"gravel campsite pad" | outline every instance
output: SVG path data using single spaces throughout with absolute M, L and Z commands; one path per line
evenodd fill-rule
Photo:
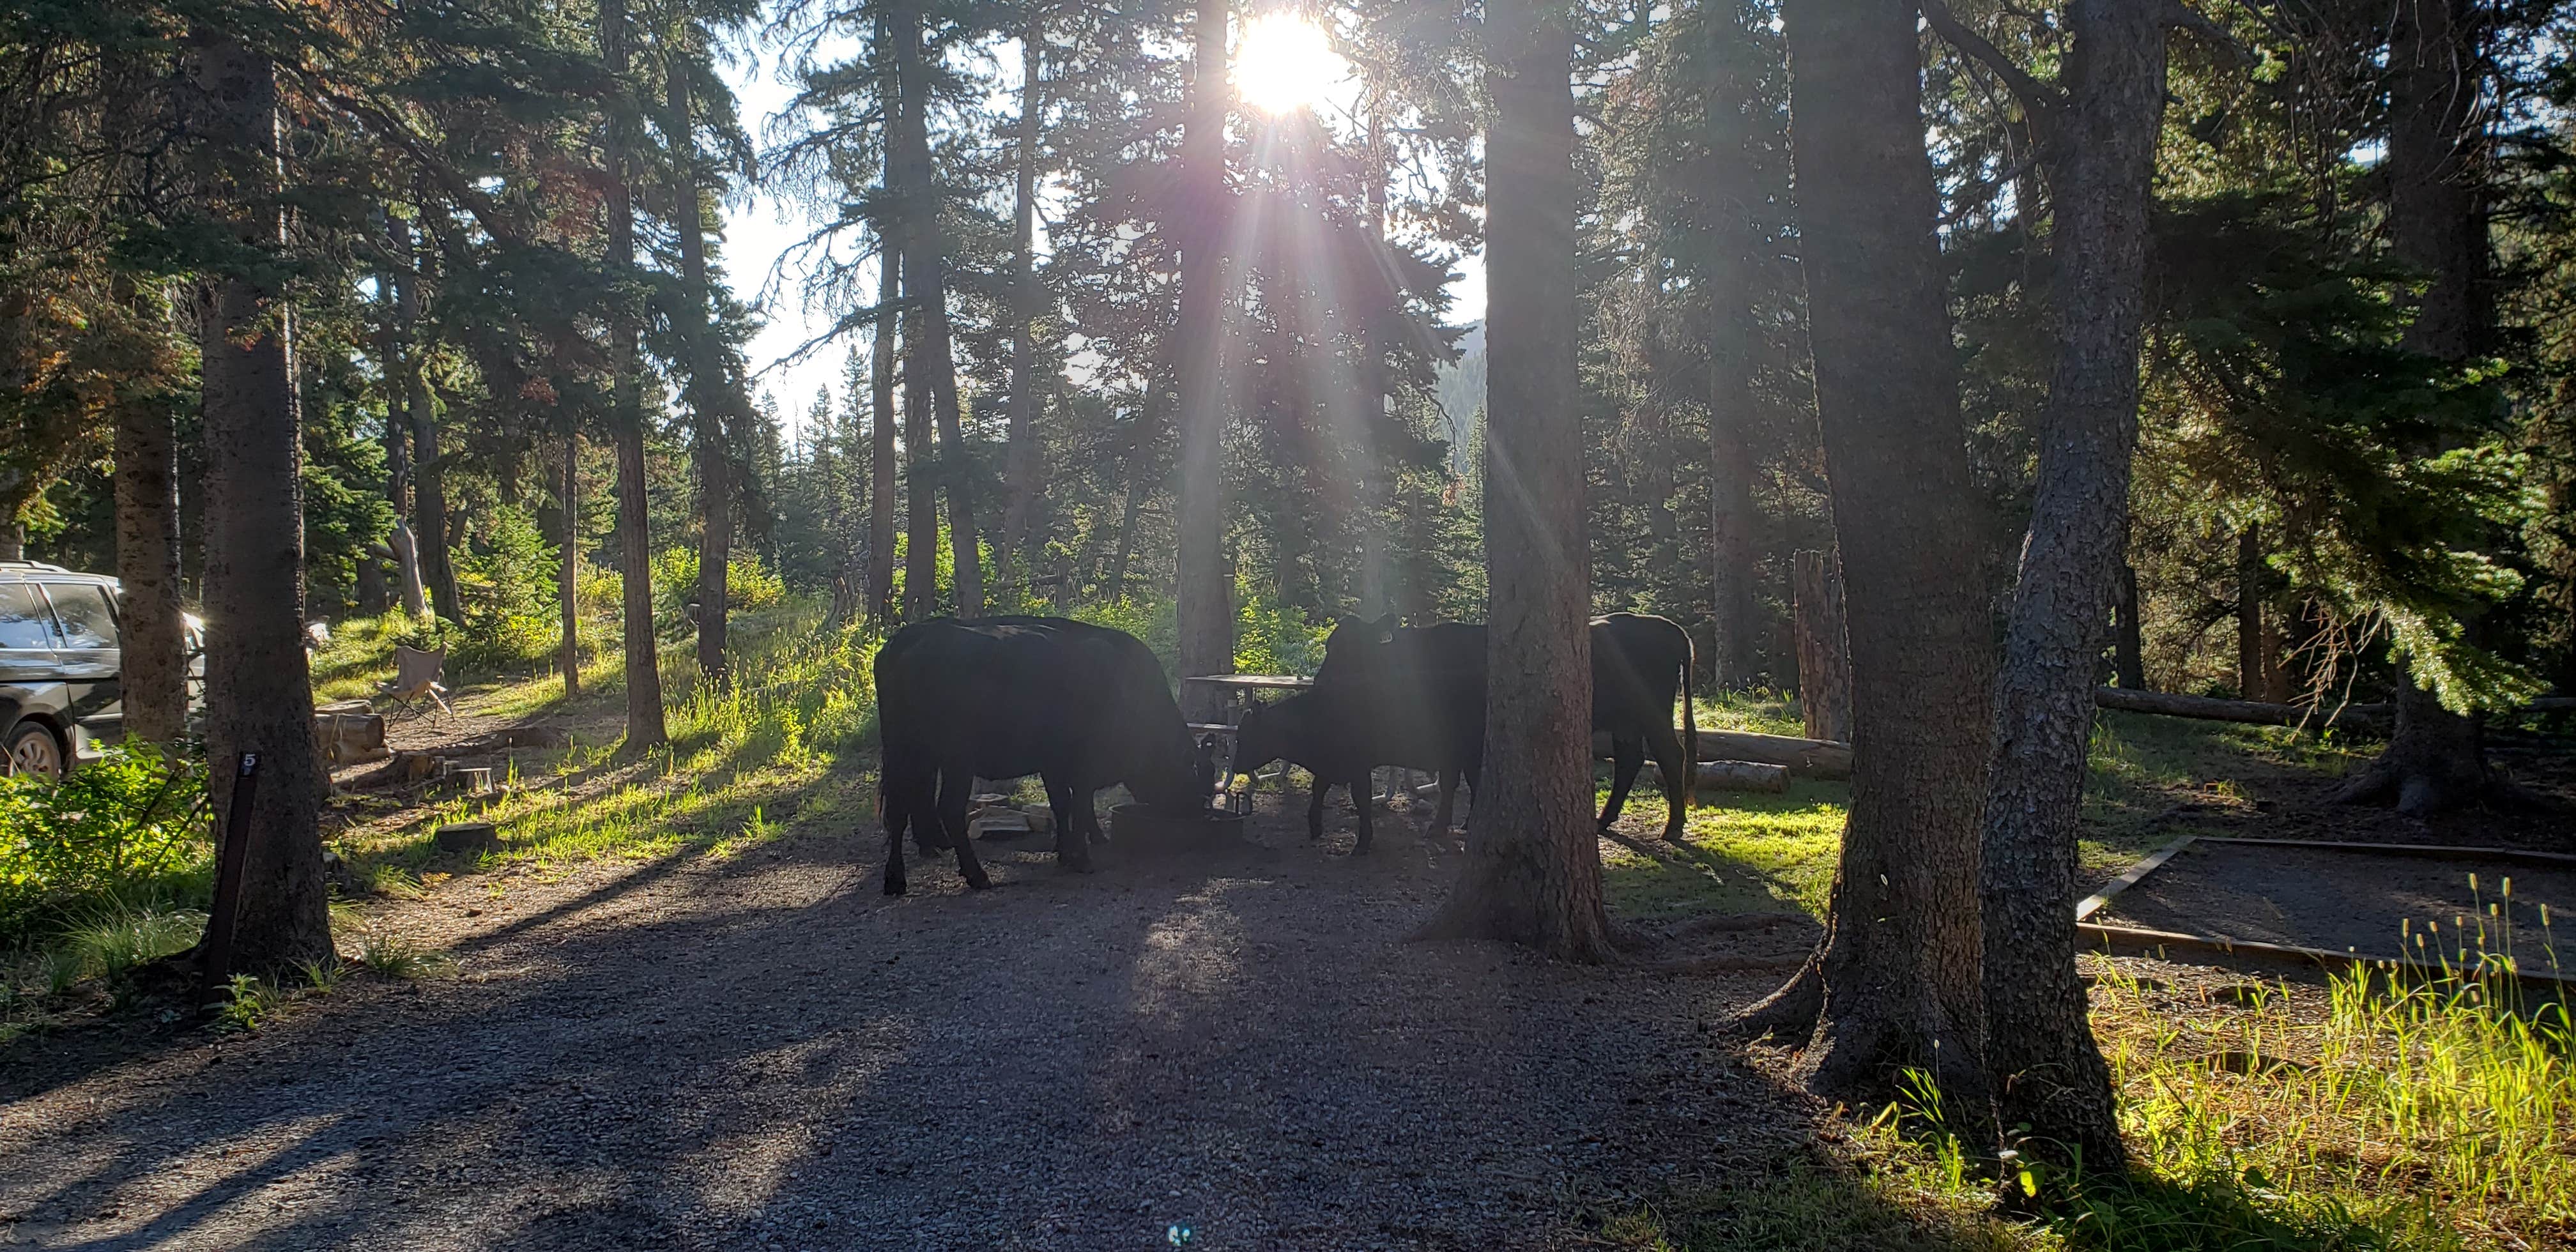
M 1680 974 L 1558 965 L 1500 945 L 1404 942 L 1451 883 L 1456 851 L 1394 830 L 1372 858 L 1348 857 L 1346 834 L 1317 849 L 1275 811 L 1262 813 L 1252 846 L 1064 874 L 1035 845 L 985 845 L 997 888 L 968 894 L 948 861 L 915 867 L 910 898 L 878 894 L 876 842 L 809 837 L 742 854 L 459 877 L 388 921 L 458 955 L 457 976 L 402 984 L 355 977 L 249 1037 L 135 1027 L 116 1048 L 65 1036 L 0 1060 L 0 1246 L 207 1248 L 1145 1248 L 1552 1248 L 1580 1238 L 1570 1213 L 1631 1211 L 1648 1196 L 1778 1160 L 1811 1133 L 1814 1112 L 1750 1071 L 1707 1030 L 1779 981 L 1780 973 Z M 1808 932 L 1720 936 L 1715 951 L 1801 947 Z
M 2489 949 L 2502 949 L 2503 913 L 2487 918 L 2487 905 L 2503 905 L 2502 891 L 2509 879 L 2515 953 L 2528 968 L 2551 969 L 2545 943 L 2553 929 L 2561 961 L 2576 968 L 2576 869 L 2480 859 L 2472 852 L 2438 858 L 2375 852 L 2362 845 L 2349 850 L 2197 841 L 2114 898 L 2090 920 L 2107 924 L 2381 956 L 2398 956 L 2404 927 L 2420 933 L 2439 925 L 2425 940 L 2455 954 L 2464 924 L 2474 951 L 2477 919 L 2486 918 Z M 2553 926 L 2544 930 L 2543 905 Z

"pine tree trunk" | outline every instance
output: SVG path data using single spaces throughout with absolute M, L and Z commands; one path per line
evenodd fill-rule
M 2118 683 L 2124 689 L 2136 691 L 2147 690 L 2143 662 L 2143 643 L 2138 582 L 2135 568 L 2123 560 L 2118 572 L 2118 603 L 2116 611 L 2115 668 Z
M 1178 485 L 1176 614 L 1180 673 L 1192 676 L 1233 672 L 1234 640 L 1233 570 L 1227 560 L 1228 488 L 1223 450 L 1229 417 L 1223 368 L 1227 266 L 1223 251 L 1231 210 L 1225 178 L 1225 128 L 1230 109 L 1227 47 L 1228 0 L 1197 0 L 1190 110 L 1180 153 L 1182 248 L 1180 311 L 1175 334 L 1179 378 L 1180 480 Z M 1193 706 L 1184 711 L 1196 719 L 1210 710 Z M 1193 701 L 1209 698 L 1192 688 L 1183 694 Z
M 1487 736 L 1484 777 L 1459 881 L 1425 936 L 1507 939 L 1569 961 L 1603 961 L 1613 956 L 1592 807 L 1588 566 L 1584 511 L 1583 444 L 1575 379 L 1578 334 L 1571 31 L 1562 7 L 1543 0 L 1487 0 L 1488 86 L 1496 110 L 1486 141 L 1488 165 L 1489 366 L 1484 523 L 1489 567 Z
M 1793 627 L 1797 638 L 1798 688 L 1805 734 L 1810 739 L 1849 743 L 1852 735 L 1851 680 L 1847 619 L 1839 563 L 1832 551 L 1800 551 L 1793 556 Z
M 895 351 L 898 317 L 890 311 L 879 314 L 874 328 L 870 361 L 871 411 L 871 478 L 868 551 L 868 600 L 873 620 L 882 627 L 895 619 L 894 584 L 897 498 L 896 487 L 897 462 L 895 396 Z M 895 301 L 901 289 L 899 248 L 881 243 L 879 298 L 881 305 Z
M 1361 617 L 1374 620 L 1393 609 L 1392 573 L 1388 554 L 1389 484 L 1386 438 L 1391 429 L 1389 372 L 1386 365 L 1386 345 L 1371 324 L 1363 320 L 1354 330 L 1360 404 L 1355 427 L 1359 487 L 1355 521 L 1358 532 L 1357 598 Z M 1388 159 L 1384 136 L 1384 101 L 1371 100 L 1364 132 L 1364 150 L 1359 155 L 1365 172 L 1364 207 L 1369 246 L 1383 254 L 1387 247 Z
M 1161 436 L 1162 389 L 1159 382 L 1150 379 L 1126 457 L 1127 480 L 1116 550 L 1102 584 L 1112 603 L 1124 603 L 1138 520 L 1153 483 L 1147 469 L 1153 459 L 1153 449 Z
M 2266 569 L 2259 527 L 2248 525 L 2238 535 L 2236 612 L 2239 690 L 2242 700 L 2264 700 L 2269 686 L 2264 658 L 2266 649 L 2263 604 Z
M 979 535 L 973 501 L 973 458 L 965 443 L 945 284 L 944 238 L 938 216 L 939 200 L 927 136 L 928 80 L 921 62 L 922 11 L 918 0 L 899 0 L 893 17 L 898 81 L 903 101 L 899 122 L 906 177 L 898 193 L 905 219 L 905 282 L 917 301 L 915 313 L 922 334 L 909 361 L 908 374 L 922 376 L 935 411 L 940 449 L 939 478 L 945 482 L 957 615 L 966 619 L 983 614 Z
M 2389 47 L 2388 230 L 2394 257 L 2430 277 L 2404 339 L 2406 348 L 2452 362 L 2465 361 L 2488 344 L 2492 314 L 2479 289 L 2488 267 L 2487 231 L 2480 200 L 2483 147 L 2478 109 L 2482 79 L 2475 13 L 2466 0 L 2422 0 L 2397 7 Z M 2400 672 L 2395 732 L 2383 753 L 2336 794 L 2344 802 L 2369 803 L 2393 800 L 2400 812 L 2418 816 L 2481 803 L 2494 791 L 2477 719 L 2448 711 L 2407 672 Z
M 563 461 L 558 486 L 558 503 L 564 518 L 559 557 L 558 590 L 560 617 L 560 633 L 557 662 L 563 676 L 567 700 L 580 695 L 580 634 L 579 619 L 580 517 L 578 495 L 580 439 L 567 410 L 567 426 L 563 446 Z
M 395 516 L 388 543 L 394 559 L 396 585 L 405 614 L 414 620 L 428 614 L 429 606 L 415 539 L 411 528 L 412 498 L 410 389 L 399 381 L 407 376 L 406 360 L 410 330 L 398 292 L 401 285 L 393 272 L 379 274 L 384 320 L 378 342 L 386 412 L 383 442 L 387 465 L 387 494 Z M 388 245 L 400 246 L 400 237 L 388 233 Z
M 1719 689 L 1746 689 L 1758 682 L 1756 590 L 1759 580 L 1755 461 L 1750 434 L 1754 413 L 1754 317 L 1745 296 L 1756 244 L 1744 191 L 1757 180 L 1745 132 L 1746 86 L 1731 69 L 1721 69 L 1708 94 L 1712 191 L 1721 213 L 1709 279 L 1709 405 L 1712 599 L 1714 644 L 1710 660 Z
M 730 399 L 707 315 L 709 292 L 698 184 L 694 170 L 695 142 L 687 75 L 674 63 L 665 69 L 670 131 L 679 164 L 675 198 L 684 287 L 690 304 L 683 327 L 692 359 L 687 397 L 694 421 L 692 452 L 699 483 L 701 524 L 698 579 L 697 662 L 708 683 L 719 690 L 727 683 L 728 576 L 733 525 L 733 492 L 723 419 Z
M 1978 1051 L 1983 1017 L 1977 871 L 1991 676 L 1989 620 L 1982 595 L 1977 492 L 1969 474 L 1922 113 L 1915 9 L 1907 0 L 1790 0 L 1784 10 L 1791 65 L 1793 155 L 1807 274 L 1818 413 L 1844 577 L 1854 710 L 1852 805 L 1829 903 L 1829 936 L 1808 969 L 1745 1019 L 1746 1026 L 1808 1040 L 1801 1068 L 1815 1091 L 1856 1100 L 1885 1098 L 1902 1067 L 1930 1071 L 1953 1107 L 1973 1119 L 1987 1103 Z
M 1013 336 L 1007 460 L 1009 498 L 997 557 L 1003 564 L 1006 584 L 1029 562 L 1030 528 L 1038 491 L 1040 464 L 1035 425 L 1039 391 L 1035 362 L 1035 334 L 1040 302 L 1034 259 L 1039 138 L 1043 107 L 1042 85 L 1044 32 L 1043 6 L 1032 5 L 1021 35 L 1023 86 L 1015 149 L 1016 178 Z
M 402 346 L 400 378 L 388 380 L 388 387 L 402 390 L 412 435 L 413 536 L 417 549 L 417 569 L 436 613 L 447 620 L 461 623 L 463 614 L 449 541 L 450 521 L 446 505 L 435 408 L 429 396 L 416 339 L 420 316 L 420 280 L 426 258 L 415 249 L 409 227 L 398 219 L 392 219 L 392 239 L 397 252 L 411 254 L 417 263 L 412 270 L 396 274 L 396 290 Z
M 2058 353 L 2043 425 L 2034 504 L 1996 685 L 1993 760 L 1984 822 L 1983 885 L 1987 1053 L 2001 1126 L 2028 1127 L 2026 1149 L 2115 1177 L 2126 1165 L 2110 1077 L 2090 1030 L 2087 993 L 2076 966 L 2077 840 L 2099 661 L 2115 604 L 2125 548 L 2137 416 L 2151 189 L 2167 86 L 2164 12 L 2151 0 L 2076 0 L 2068 15 L 2074 45 L 2065 71 L 2070 95 L 2058 132 L 2054 238 Z
M 612 436 L 616 459 L 616 525 L 620 547 L 626 717 L 624 751 L 631 753 L 667 742 L 652 616 L 651 546 L 648 523 L 647 467 L 640 399 L 639 327 L 626 295 L 621 292 L 611 325 L 613 385 Z M 607 125 L 607 261 L 620 282 L 635 281 L 631 169 L 627 153 L 627 123 L 612 116 Z M 601 0 L 598 16 L 603 59 L 611 76 L 623 79 L 628 69 L 625 0 Z
M 114 409 L 114 479 L 120 624 L 123 727 L 129 738 L 164 745 L 175 743 L 183 732 L 186 713 L 186 653 L 179 572 L 180 531 L 174 413 L 162 395 L 122 399 Z M 166 311 L 149 310 L 150 320 L 166 324 Z M 141 310 L 146 302 L 136 298 L 128 304 Z
M 922 322 L 917 308 L 906 314 L 903 359 L 903 431 L 905 446 L 906 523 L 907 535 L 904 588 L 905 621 L 921 621 L 939 615 L 936 554 L 938 547 L 936 488 L 929 381 L 922 365 Z M 906 271 L 907 296 L 911 279 Z
M 247 840 L 230 970 L 209 971 L 218 980 L 236 970 L 272 976 L 306 963 L 335 963 L 317 814 L 325 780 L 316 751 L 307 653 L 304 648 L 299 403 L 292 352 L 293 320 L 279 293 L 248 277 L 225 275 L 205 282 L 199 310 L 206 484 L 204 602 L 214 629 L 207 651 L 207 745 L 211 762 L 210 799 L 218 840 Z M 212 198 L 244 247 L 274 251 L 284 246 L 276 68 L 229 35 L 201 27 L 193 33 L 195 78 L 205 109 L 195 130 L 209 142 Z M 244 752 L 259 754 L 257 794 L 245 829 L 228 825 L 236 762 Z

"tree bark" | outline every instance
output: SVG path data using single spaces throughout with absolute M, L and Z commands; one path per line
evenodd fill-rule
M 558 503 L 564 518 L 559 557 L 558 593 L 561 624 L 557 663 L 563 675 L 567 700 L 580 695 L 579 593 L 578 578 L 580 563 L 580 521 L 578 489 L 580 438 L 567 409 L 562 468 L 558 488 Z
M 2420 0 L 2397 7 L 2388 53 L 2389 140 L 2387 161 L 2389 238 L 2395 258 L 2430 277 L 2404 338 L 2406 348 L 2450 362 L 2464 361 L 2486 346 L 2492 316 L 2480 288 L 2488 266 L 2487 230 L 2480 203 L 2483 147 L 2478 109 L 2483 79 L 2474 9 L 2464 0 Z M 2382 754 L 2337 793 L 2337 799 L 2358 804 L 2393 800 L 2400 812 L 2418 816 L 2479 803 L 2494 790 L 2477 719 L 2449 711 L 2402 666 L 2394 734 Z
M 1922 111 L 1915 10 L 1909 0 L 1790 0 L 1784 14 L 1791 61 L 1792 141 L 1807 271 L 1817 404 L 1845 584 L 1854 702 L 1853 800 L 1818 960 L 1746 1019 L 1747 1026 L 1811 1038 L 1801 1065 L 1810 1087 L 1845 1099 L 1885 1099 L 1901 1067 L 1929 1070 L 1957 1111 L 1973 1120 L 1985 1106 L 1977 870 L 1991 672 L 1976 489 L 1969 474 Z
M 1592 807 L 1588 553 L 1584 535 L 1583 445 L 1577 396 L 1576 214 L 1571 29 L 1562 7 L 1546 0 L 1487 0 L 1488 88 L 1495 106 L 1488 136 L 1489 377 L 1484 522 L 1489 570 L 1487 732 L 1484 779 L 1459 881 L 1425 936 L 1506 939 L 1570 961 L 1603 961 L 1613 956 Z
M 114 492 L 116 517 L 123 728 L 129 738 L 162 745 L 175 743 L 183 732 L 186 713 L 186 653 L 179 574 L 180 528 L 177 492 L 177 459 L 174 415 L 166 396 L 156 392 L 119 401 L 114 412 Z M 151 319 L 166 324 L 166 312 L 155 307 Z M 139 309 L 147 302 L 139 299 L 128 302 Z
M 209 971 L 217 980 L 237 970 L 272 976 L 305 963 L 334 964 L 317 814 L 325 780 L 318 759 L 304 634 L 299 399 L 292 353 L 293 319 L 279 292 L 244 274 L 210 277 L 200 290 L 201 374 L 206 467 L 204 604 L 212 624 L 207 656 L 210 798 L 218 840 L 246 840 L 231 969 Z M 276 68 L 226 33 L 201 27 L 194 32 L 194 76 L 204 112 L 197 130 L 209 143 L 211 200 L 243 246 L 272 253 L 285 247 Z M 259 753 L 259 782 L 246 829 L 228 824 L 236 761 L 245 751 Z
M 620 544 L 626 717 L 624 751 L 634 752 L 667 742 L 652 618 L 651 548 L 648 522 L 647 469 L 640 398 L 639 328 L 627 294 L 621 291 L 611 324 L 613 385 L 612 432 L 617 464 L 616 521 Z M 627 121 L 612 114 L 607 123 L 607 262 L 622 286 L 635 282 L 631 171 L 627 151 Z M 626 0 L 602 0 L 598 15 L 603 59 L 612 78 L 623 79 L 628 71 Z
M 1178 359 L 1180 458 L 1178 493 L 1176 613 L 1180 672 L 1185 676 L 1227 673 L 1234 669 L 1233 570 L 1227 561 L 1228 489 L 1223 449 L 1230 418 L 1223 370 L 1228 274 L 1223 249 L 1231 213 L 1225 166 L 1225 129 L 1230 108 L 1227 68 L 1229 0 L 1197 0 L 1189 112 L 1180 155 L 1180 201 L 1173 211 L 1182 251 L 1180 310 L 1175 335 Z M 1194 702 L 1209 698 L 1194 688 L 1184 695 Z M 1210 710 L 1194 706 L 1184 711 L 1196 719 Z
M 728 582 L 733 520 L 731 465 L 724 433 L 724 415 L 732 399 L 712 334 L 707 313 L 709 292 L 687 72 L 676 55 L 665 69 L 670 132 L 678 163 L 675 198 L 684 290 L 690 306 L 683 327 L 691 357 L 688 401 L 693 415 L 693 458 L 699 482 L 701 523 L 698 578 L 697 662 L 709 685 L 721 690 L 727 683 Z
M 894 47 L 903 106 L 899 121 L 907 177 L 898 194 L 905 219 L 905 282 L 916 298 L 915 315 L 922 333 L 907 370 L 923 375 L 935 413 L 941 450 L 938 477 L 945 483 L 955 599 L 959 617 L 978 618 L 984 612 L 978 529 L 973 501 L 973 457 L 964 439 L 945 283 L 945 259 L 936 179 L 927 137 L 928 80 L 920 57 L 924 13 L 918 0 L 901 0 L 896 6 Z
M 1847 624 L 1841 575 L 1832 552 L 1800 551 L 1793 556 L 1793 617 L 1798 647 L 1799 694 L 1805 732 L 1810 739 L 1850 742 L 1852 738 L 1851 677 Z
M 1039 141 L 1043 107 L 1042 81 L 1045 26 L 1043 5 L 1032 4 L 1021 34 L 1023 87 L 1015 144 L 1016 177 L 1013 333 L 1007 456 L 1008 500 L 998 558 L 1003 563 L 1005 584 L 1015 581 L 1020 570 L 1035 568 L 1027 548 L 1041 470 L 1035 428 L 1039 389 L 1035 361 L 1035 335 L 1040 303 L 1034 255 Z
M 2150 0 L 2075 0 L 2068 13 L 2074 48 L 2067 63 L 2068 103 L 2056 137 L 2055 253 L 2058 355 L 2043 423 L 2035 497 L 1996 687 L 1993 758 L 1984 824 L 1983 883 L 1987 1051 L 2001 1126 L 2028 1127 L 2025 1149 L 2114 1176 L 2126 1163 L 2110 1078 L 2090 1030 L 2087 993 L 2076 968 L 2077 838 L 2100 655 L 2116 601 L 2128 527 L 2152 183 L 2166 91 L 2165 12 Z

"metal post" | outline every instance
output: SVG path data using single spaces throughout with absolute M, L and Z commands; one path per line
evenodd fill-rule
M 229 964 L 236 925 L 260 755 L 256 750 L 239 754 L 236 782 L 229 803 L 209 920 L 201 947 L 201 997 L 212 1001 L 229 983 Z

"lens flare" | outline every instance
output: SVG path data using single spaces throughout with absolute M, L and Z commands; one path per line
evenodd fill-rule
M 1244 29 L 1234 57 L 1233 81 L 1243 101 L 1268 113 L 1287 113 L 1319 103 L 1331 89 L 1351 76 L 1350 64 L 1332 50 L 1327 34 L 1318 26 L 1290 12 L 1275 12 L 1253 19 Z

